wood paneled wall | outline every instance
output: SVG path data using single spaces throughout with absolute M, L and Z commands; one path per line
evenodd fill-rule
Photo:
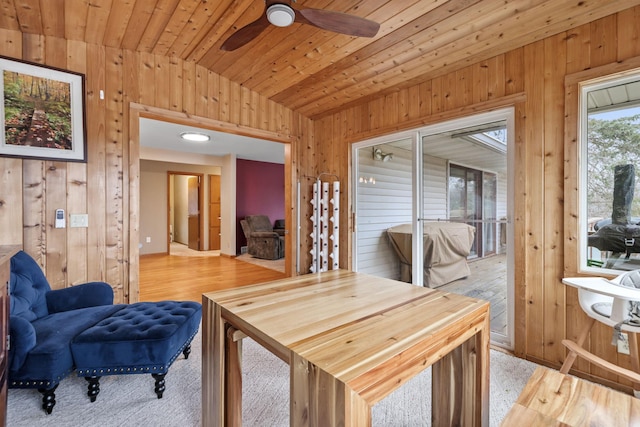
M 84 73 L 86 78 L 86 121 L 88 163 L 78 163 L 0 158 L 0 244 L 20 244 L 42 265 L 53 289 L 93 280 L 103 280 L 111 284 L 116 294 L 116 302 L 132 302 L 138 299 L 138 195 L 139 189 L 138 134 L 138 117 L 143 116 L 180 122 L 282 142 L 305 142 L 312 134 L 311 121 L 271 101 L 193 63 L 167 57 L 111 48 L 53 37 L 24 34 L 18 31 L 0 30 L 0 55 Z M 60 207 L 68 214 L 88 213 L 89 228 L 53 228 L 54 213 Z M 294 157 L 287 169 L 286 203 L 291 204 L 297 161 Z M 287 146 L 287 157 L 297 151 Z M 295 226 L 289 209 L 288 223 Z M 98 96 L 102 89 L 105 95 L 103 100 Z
M 296 186 L 298 177 L 302 184 L 300 218 L 309 218 L 309 181 L 322 173 L 336 174 L 342 182 L 340 267 L 350 268 L 352 216 L 350 179 L 351 143 L 373 137 L 507 106 L 515 108 L 515 225 L 516 354 L 557 367 L 565 357 L 561 339 L 575 336 L 580 320 L 575 296 L 560 283 L 564 275 L 577 273 L 566 267 L 568 258 L 576 256 L 565 249 L 565 244 L 577 231 L 565 228 L 565 216 L 577 214 L 565 208 L 566 181 L 565 134 L 565 75 L 640 56 L 640 8 L 634 8 L 593 22 L 425 82 L 312 121 L 195 64 L 168 57 L 111 48 L 47 36 L 35 36 L 11 30 L 0 30 L 0 54 L 84 73 L 86 77 L 88 164 L 0 158 L 0 244 L 20 244 L 43 265 L 54 289 L 89 280 L 106 280 L 114 286 L 118 303 L 137 300 L 137 211 L 138 207 L 137 116 L 146 116 L 184 122 L 281 141 L 290 141 L 284 152 L 289 161 L 285 166 L 287 219 L 289 225 L 287 271 L 292 271 Z M 53 229 L 54 210 L 63 207 L 67 213 L 89 213 L 89 228 Z M 309 268 L 307 220 L 301 220 L 301 272 Z M 618 355 L 611 346 L 593 344 L 599 355 L 629 367 L 628 357 Z M 584 363 L 575 365 L 584 373 L 623 383 Z M 592 334 L 592 342 L 603 342 L 609 333 L 602 329 Z M 105 100 L 98 99 L 99 90 L 105 90 Z
M 564 166 L 566 162 L 575 163 L 575 158 L 565 158 L 565 145 L 573 142 L 565 139 L 565 77 L 580 71 L 627 61 L 640 55 L 640 8 L 636 7 L 531 44 L 426 82 L 315 121 L 315 144 L 309 155 L 315 157 L 314 172 L 330 172 L 342 177 L 343 187 L 341 219 L 344 229 L 351 221 L 351 190 L 348 186 L 352 143 L 376 136 L 512 105 L 516 112 L 515 183 L 515 210 L 513 220 L 515 228 L 515 350 L 518 355 L 558 368 L 566 355 L 560 341 L 566 337 L 574 338 L 585 318 L 577 306 L 576 294 L 561 284 L 561 277 L 578 274 L 575 267 L 576 247 L 565 243 L 575 241 L 576 229 L 565 229 L 565 217 L 577 215 L 577 206 L 564 203 L 566 186 L 575 185 L 575 180 L 567 184 L 566 175 L 577 173 Z M 625 366 L 630 367 L 628 356 L 618 354 L 610 343 L 610 330 L 603 327 L 592 332 L 592 348 L 598 355 Z M 580 363 L 574 366 L 586 375 L 593 375 L 603 382 L 625 383 L 602 370 Z M 341 236 L 340 266 L 351 267 L 351 242 L 348 232 Z M 567 156 L 576 156 L 574 149 L 567 151 Z

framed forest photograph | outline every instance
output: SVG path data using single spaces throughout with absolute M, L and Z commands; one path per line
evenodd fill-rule
M 0 57 L 0 68 L 2 75 L 0 82 L 0 91 L 2 98 L 0 105 L 4 119 L 0 144 L 0 156 L 31 158 L 49 160 L 86 162 L 86 146 L 84 100 L 84 75 L 37 64 Z

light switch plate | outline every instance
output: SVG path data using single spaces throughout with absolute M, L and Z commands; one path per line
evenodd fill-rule
M 70 227 L 88 227 L 88 214 L 71 214 L 70 217 Z

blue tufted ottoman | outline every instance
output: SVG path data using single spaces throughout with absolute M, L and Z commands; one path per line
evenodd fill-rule
M 158 398 L 162 398 L 165 387 L 164 377 L 173 361 L 182 353 L 188 358 L 190 351 L 190 343 L 198 330 L 202 309 L 201 304 L 187 301 L 138 302 L 128 305 L 76 336 L 70 344 L 78 376 L 84 376 L 88 383 L 88 395 L 93 403 L 99 392 L 99 380 L 101 376 L 127 374 L 151 374 L 155 379 L 155 391 Z

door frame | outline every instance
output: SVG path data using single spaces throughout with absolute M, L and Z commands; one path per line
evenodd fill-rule
M 283 143 L 285 163 L 285 219 L 288 230 L 299 230 L 299 205 L 293 205 L 295 198 L 292 184 L 298 181 L 297 170 L 291 160 L 297 156 L 298 149 L 293 142 L 301 140 L 287 131 L 273 131 L 214 119 L 132 102 L 128 106 L 129 146 L 123 161 L 128 165 L 128 175 L 129 179 L 127 188 L 129 196 L 125 201 L 125 206 L 129 206 L 128 215 L 124 218 L 125 228 L 129 230 L 124 250 L 129 253 L 128 286 L 128 295 L 127 302 L 131 303 L 139 301 L 140 272 L 139 267 L 139 254 L 140 174 L 141 147 L 140 134 L 140 118 L 146 118 L 199 127 L 220 132 L 232 133 L 260 139 Z M 290 276 L 294 274 L 291 261 L 298 256 L 298 242 L 293 242 L 288 232 L 285 236 L 285 275 Z M 228 203 L 228 210 L 232 212 L 228 221 L 223 219 L 221 228 L 229 234 L 228 238 L 232 240 L 230 246 L 235 247 L 235 221 L 230 218 L 235 216 L 235 203 Z M 223 183 L 225 178 L 234 182 L 235 164 L 229 160 L 231 156 L 224 157 L 228 170 L 222 169 Z M 221 254 L 228 249 L 222 247 Z
M 192 176 L 198 177 L 199 181 L 198 190 L 198 209 L 199 213 L 198 232 L 199 237 L 198 250 L 203 251 L 205 247 L 204 231 L 205 221 L 202 207 L 204 199 L 204 174 L 195 172 L 171 171 L 167 171 L 167 223 L 166 232 L 167 254 L 170 254 L 170 242 L 171 244 L 170 233 L 171 217 L 170 213 L 171 207 L 171 180 L 173 175 Z

